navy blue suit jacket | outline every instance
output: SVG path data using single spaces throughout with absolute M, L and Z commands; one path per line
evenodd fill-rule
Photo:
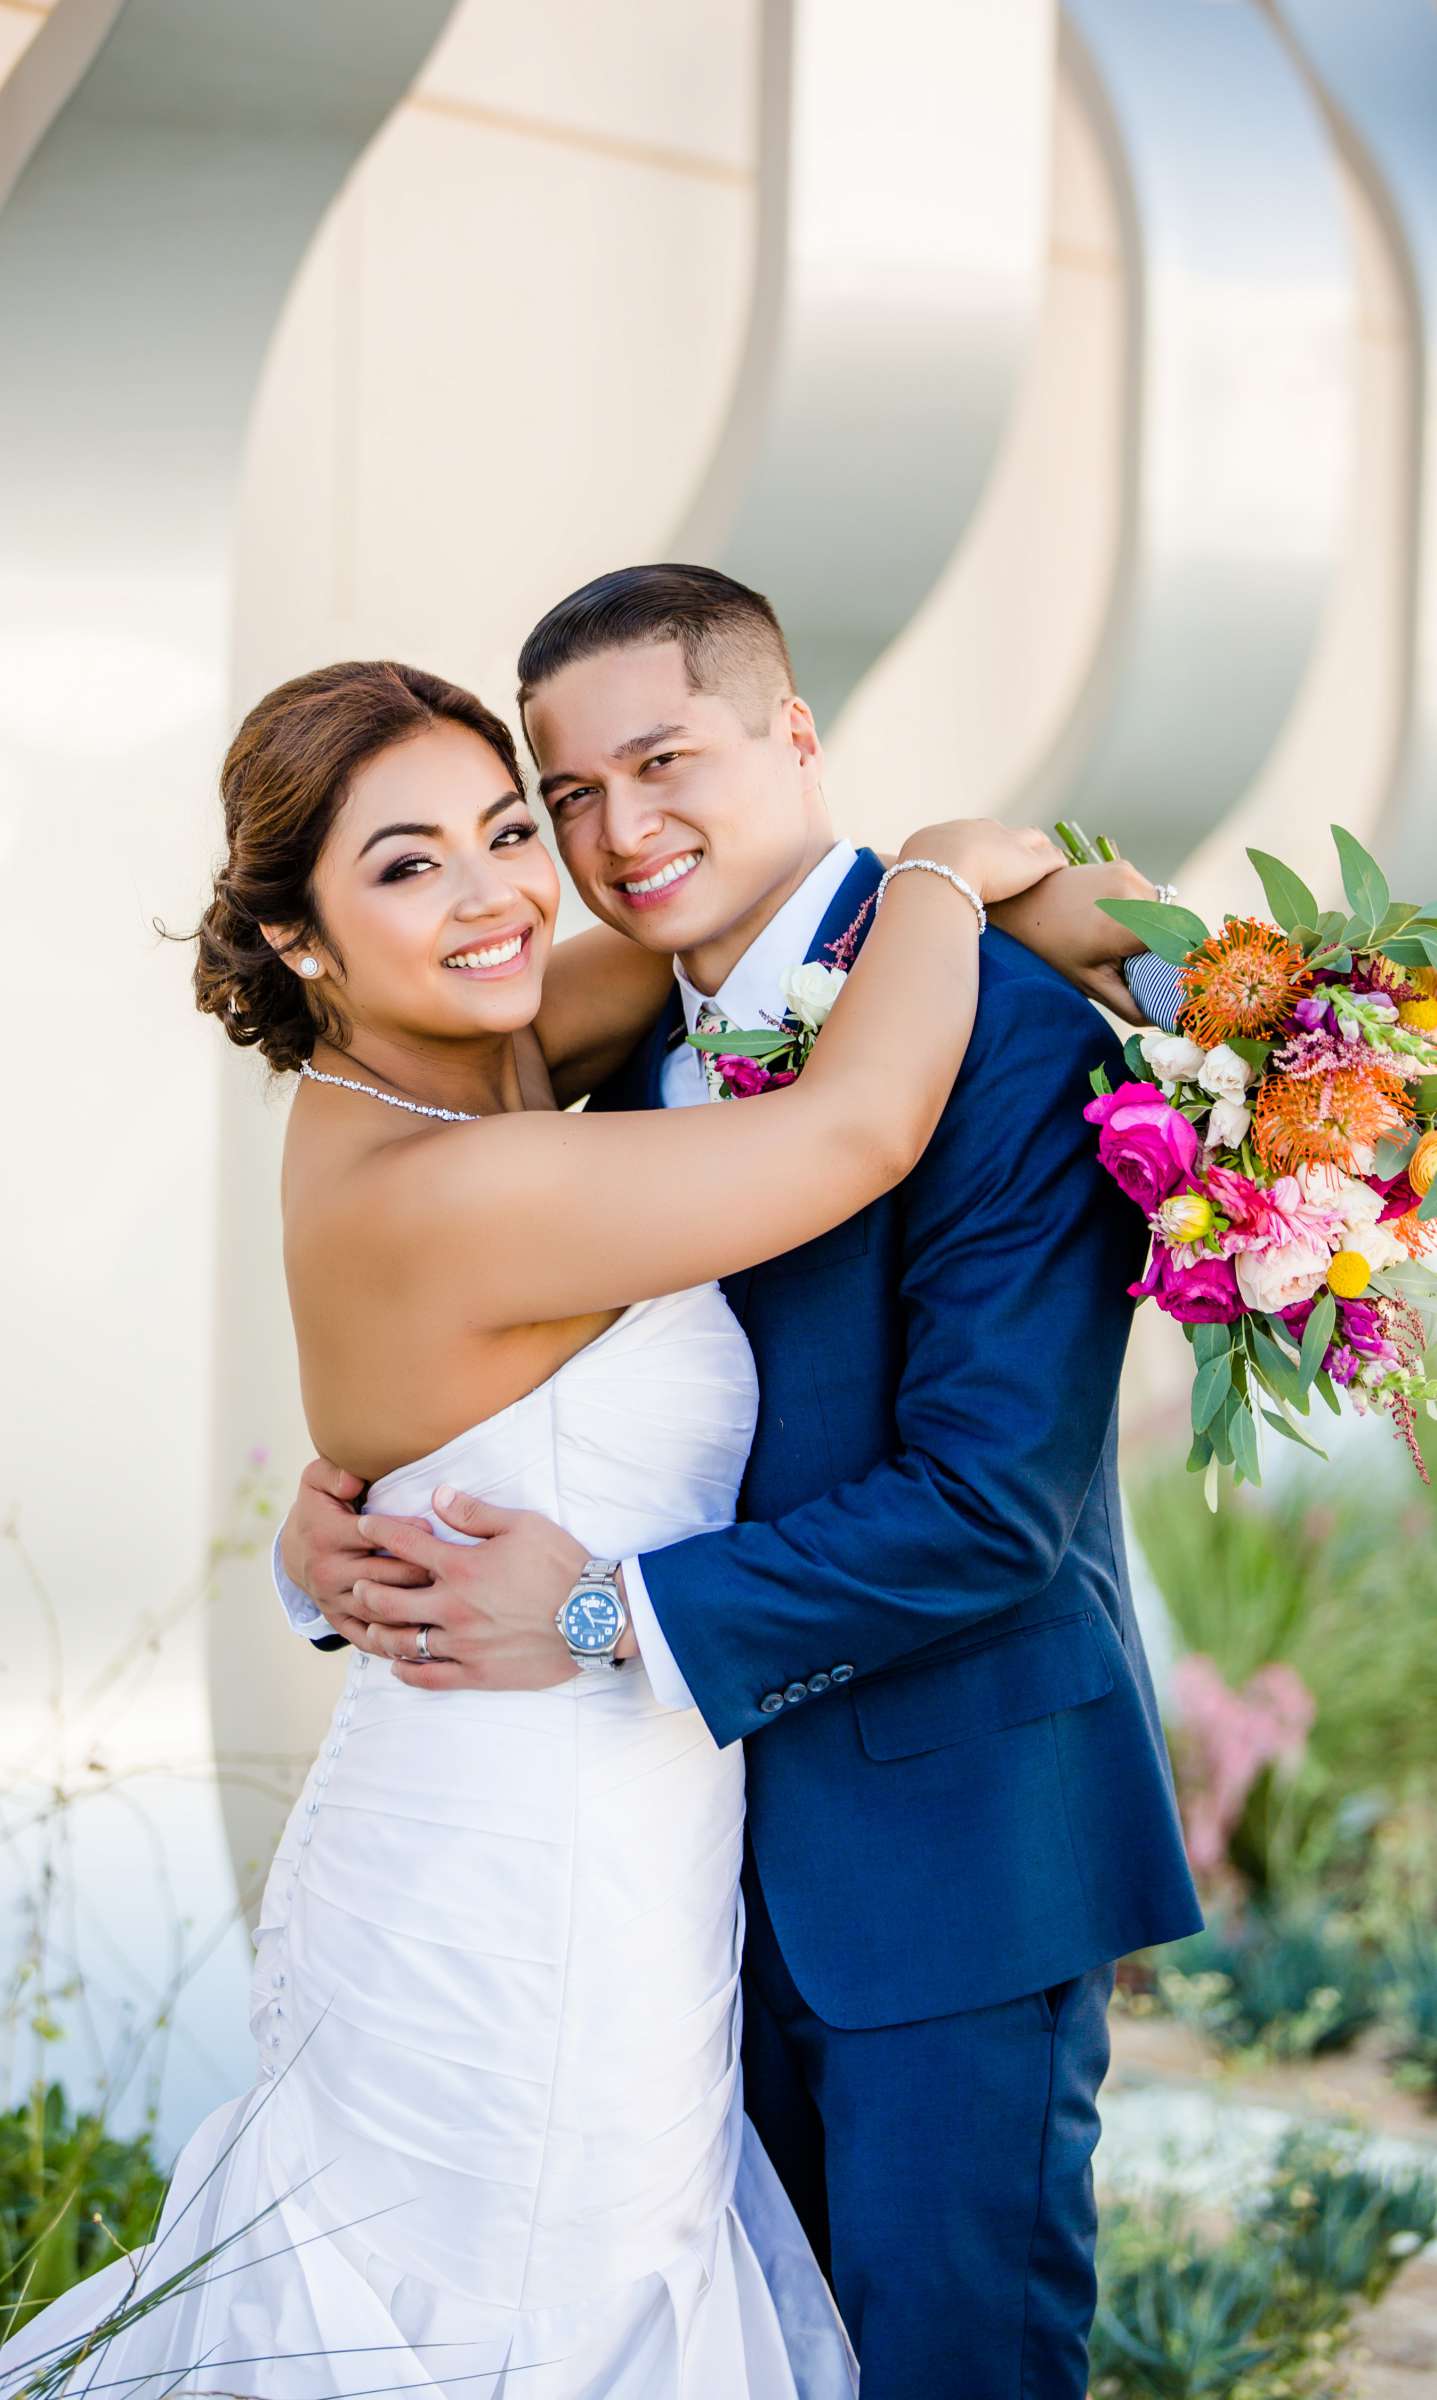
M 926 1156 L 902 1187 L 819 1239 L 724 1285 L 757 1355 L 761 1408 L 736 1526 L 645 1555 L 642 1569 L 667 1640 L 718 1743 L 747 1736 L 750 1851 L 790 1973 L 813 2010 L 834 2026 L 873 2027 L 981 2007 L 1049 1986 L 1199 1925 L 1154 1697 L 1132 1610 L 1117 1497 L 1117 1393 L 1144 1239 L 1141 1217 L 1097 1166 L 1095 1136 L 1082 1114 L 1095 1064 L 1123 1073 L 1115 1042 L 1090 1005 L 1037 957 L 995 930 L 982 943 L 981 1001 L 967 1058 Z M 590 1104 L 609 1109 L 659 1105 L 663 1058 L 683 1028 L 676 1000 L 664 1022 Z M 817 933 L 814 958 L 854 920 L 881 870 L 864 851 Z

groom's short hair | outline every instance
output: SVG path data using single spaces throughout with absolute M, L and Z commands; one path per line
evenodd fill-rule
M 528 635 L 519 655 L 519 706 L 522 713 L 538 688 L 567 665 L 612 648 L 679 642 L 691 691 L 727 697 L 751 734 L 766 732 L 776 700 L 794 690 L 794 671 L 785 636 L 766 597 L 714 568 L 672 563 L 629 567 L 598 577 L 555 605 Z

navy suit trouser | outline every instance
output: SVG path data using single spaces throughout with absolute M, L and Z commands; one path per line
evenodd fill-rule
M 1095 2301 L 1092 2155 L 1099 2133 L 1097 2097 L 1108 2063 L 1112 1969 L 1101 1968 L 1049 1991 L 946 2017 L 862 2030 L 835 2029 L 808 2008 L 788 1972 L 750 1859 L 745 1878 L 744 2071 L 746 2106 L 830 2280 L 859 2357 L 863 2400 L 1085 2400 L 1088 2341 Z

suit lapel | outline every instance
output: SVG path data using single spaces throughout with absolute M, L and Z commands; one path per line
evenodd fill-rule
M 873 852 L 862 848 L 817 928 L 804 963 L 832 964 L 827 951 L 847 932 L 877 888 L 883 872 L 882 863 Z M 762 1270 L 747 1268 L 724 1280 L 723 1287 L 726 1298 L 741 1323 L 745 1320 L 754 1274 Z
M 804 963 L 833 964 L 827 952 L 854 924 L 863 908 L 876 891 L 883 872 L 882 862 L 871 850 L 861 849 L 820 924 Z M 871 914 L 863 930 L 865 936 L 871 922 Z

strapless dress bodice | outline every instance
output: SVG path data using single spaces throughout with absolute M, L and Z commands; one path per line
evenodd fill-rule
M 503 1507 L 538 1510 L 563 1526 L 597 1555 L 618 1557 L 731 1523 L 757 1416 L 757 1383 L 749 1344 L 716 1284 L 636 1304 L 532 1392 L 422 1458 L 378 1480 L 367 1497 L 370 1511 L 395 1515 L 426 1514 L 436 1485 L 444 1482 Z

